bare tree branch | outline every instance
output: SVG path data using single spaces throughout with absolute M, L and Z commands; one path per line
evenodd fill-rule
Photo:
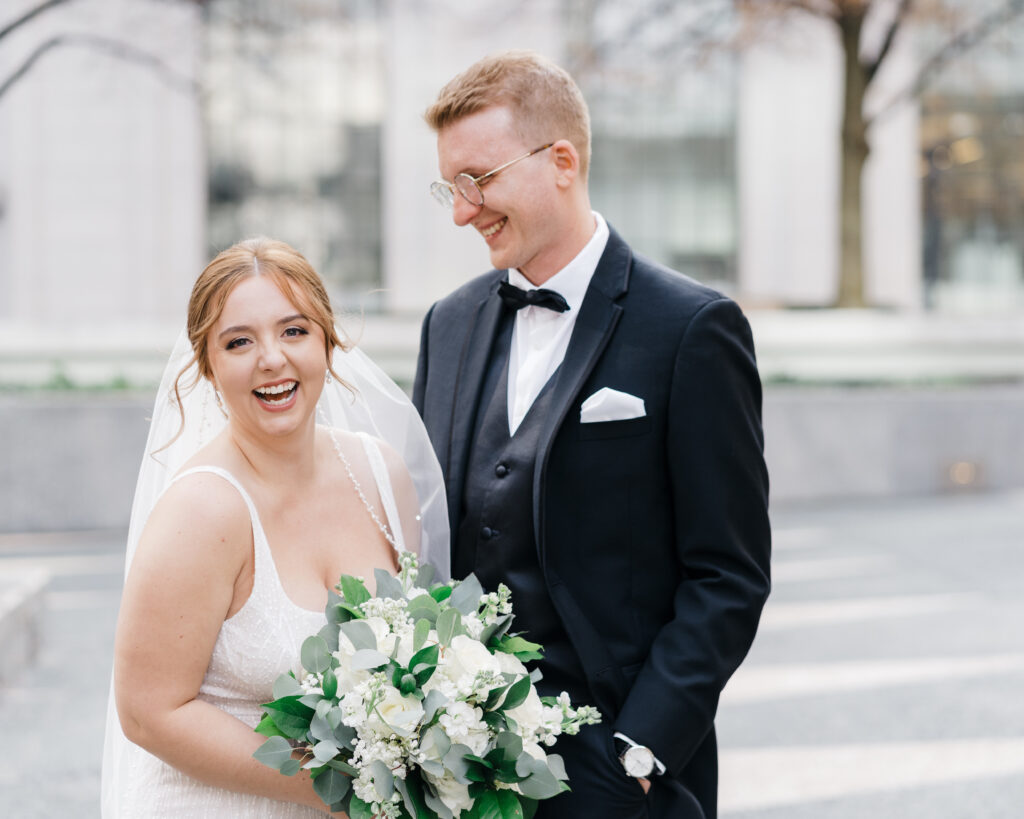
M 900 29 L 910 10 L 911 0 L 900 0 L 899 5 L 887 30 L 882 44 L 875 58 L 866 65 L 866 84 L 869 85 L 884 62 Z
M 38 60 L 51 50 L 65 45 L 89 47 L 107 53 L 109 56 L 147 67 L 153 70 L 162 81 L 184 93 L 195 94 L 199 92 L 200 86 L 196 81 L 174 70 L 156 56 L 116 39 L 100 36 L 84 35 L 61 35 L 50 38 L 38 46 L 7 79 L 0 83 L 0 101 L 18 80 L 28 73 Z
M 15 30 L 33 19 L 40 14 L 56 6 L 69 2 L 69 0 L 46 0 L 37 6 L 27 11 L 10 23 L 4 26 L 0 31 L 0 40 L 12 33 Z
M 890 99 L 888 103 L 872 116 L 866 119 L 867 124 L 871 125 L 901 105 L 919 96 L 928 85 L 934 73 L 984 40 L 1001 26 L 1006 24 L 1024 12 L 1024 0 L 1007 0 L 1007 2 L 949 40 L 920 65 L 914 80 L 903 90 Z

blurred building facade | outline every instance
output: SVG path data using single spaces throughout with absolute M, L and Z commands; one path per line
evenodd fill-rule
M 532 0 L 499 10 L 446 0 L 380 3 L 373 0 L 309 0 L 301 4 L 223 0 L 79 0 L 52 8 L 0 40 L 0 79 L 25 72 L 0 94 L 0 344 L 3 381 L 33 380 L 25 358 L 74 360 L 77 350 L 120 359 L 125 380 L 136 378 L 126 351 L 165 347 L 182 317 L 190 283 L 212 253 L 245 236 L 263 232 L 293 243 L 324 273 L 339 304 L 368 316 L 367 331 L 411 352 L 418 318 L 432 301 L 489 265 L 482 241 L 456 227 L 426 192 L 437 172 L 433 138 L 420 116 L 443 82 L 477 57 L 502 49 L 528 46 L 572 69 L 592 105 L 594 152 L 591 183 L 593 204 L 641 251 L 737 297 L 749 307 L 826 306 L 835 298 L 837 280 L 840 56 L 834 33 L 809 17 L 740 51 L 719 47 L 736 21 L 729 1 L 619 4 L 602 0 Z M 1003 312 L 1024 307 L 1024 48 L 1020 19 L 937 75 L 923 96 L 893 109 L 875 125 L 865 188 L 867 290 L 874 304 L 914 311 Z M 924 28 L 902 39 L 879 81 L 877 106 L 901 92 L 936 37 Z M 13 19 L 39 3 L 15 0 L 3 11 Z

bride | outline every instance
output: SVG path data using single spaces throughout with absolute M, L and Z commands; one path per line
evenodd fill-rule
M 172 356 L 158 398 L 132 512 L 125 583 L 115 642 L 113 694 L 104 758 L 103 817 L 313 817 L 327 813 L 306 772 L 288 778 L 251 757 L 264 738 L 253 731 L 278 675 L 296 667 L 301 641 L 324 625 L 328 590 L 344 572 L 372 579 L 375 567 L 397 571 L 396 551 L 410 548 L 447 575 L 447 519 L 440 471 L 417 415 L 403 393 L 365 358 L 339 339 L 324 284 L 303 256 L 282 242 L 252 238 L 219 254 L 197 278 L 188 307 L 187 339 Z

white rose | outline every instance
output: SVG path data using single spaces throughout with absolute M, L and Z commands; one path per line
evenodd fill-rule
M 541 761 L 546 761 L 547 755 L 539 743 L 531 741 L 523 741 L 523 749 L 532 757 Z
M 468 793 L 468 786 L 460 784 L 452 776 L 447 776 L 437 779 L 424 772 L 424 776 L 433 784 L 441 801 L 457 816 L 464 810 L 469 810 L 472 806 L 473 802 Z
M 519 724 L 521 733 L 525 736 L 534 734 L 543 724 L 544 713 L 543 706 L 535 688 L 531 687 L 526 699 L 519 705 L 505 712 Z
M 378 641 L 378 650 L 390 658 L 397 642 L 399 648 L 398 652 L 395 658 L 399 664 L 407 667 L 413 653 L 413 641 L 414 635 L 412 626 L 395 632 L 390 632 Z
M 354 646 L 344 632 L 339 632 L 339 650 L 333 653 L 340 665 L 334 670 L 338 683 L 338 697 L 352 691 L 359 684 L 369 679 L 371 673 L 367 670 L 351 670 L 351 659 L 355 651 Z
M 455 683 L 465 676 L 474 677 L 478 671 L 485 670 L 492 671 L 496 673 L 500 672 L 498 661 L 483 644 L 465 635 L 458 635 L 452 639 L 450 646 L 445 651 L 445 662 L 443 668 L 445 675 Z
M 521 661 L 513 655 L 500 651 L 496 651 L 493 655 L 498 662 L 501 673 L 511 673 L 517 676 L 523 676 L 529 673 Z
M 421 701 L 413 696 L 402 696 L 400 692 L 389 685 L 385 690 L 383 699 L 378 703 L 366 722 L 367 728 L 381 735 L 389 735 L 393 733 L 406 734 L 414 729 L 424 715 L 424 711 Z

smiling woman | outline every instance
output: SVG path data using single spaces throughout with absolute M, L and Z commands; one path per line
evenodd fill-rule
M 273 680 L 291 669 L 303 638 L 324 625 L 328 591 L 342 574 L 373 576 L 375 568 L 395 572 L 397 551 L 408 548 L 435 562 L 447 551 L 447 521 L 440 471 L 417 415 L 403 393 L 366 359 L 342 342 L 322 281 L 303 256 L 282 242 L 254 238 L 224 251 L 199 275 L 188 307 L 187 349 L 172 357 L 155 409 L 147 456 L 140 475 L 129 538 L 127 574 L 115 645 L 114 692 L 104 763 L 103 816 L 206 815 L 303 817 L 319 815 L 323 805 L 306 773 L 287 779 L 251 758 L 262 739 L 252 730 L 260 718 L 260 704 L 273 699 Z M 153 446 L 168 430 L 163 421 L 177 407 L 180 427 L 171 442 Z M 222 411 L 205 412 L 210 396 Z

